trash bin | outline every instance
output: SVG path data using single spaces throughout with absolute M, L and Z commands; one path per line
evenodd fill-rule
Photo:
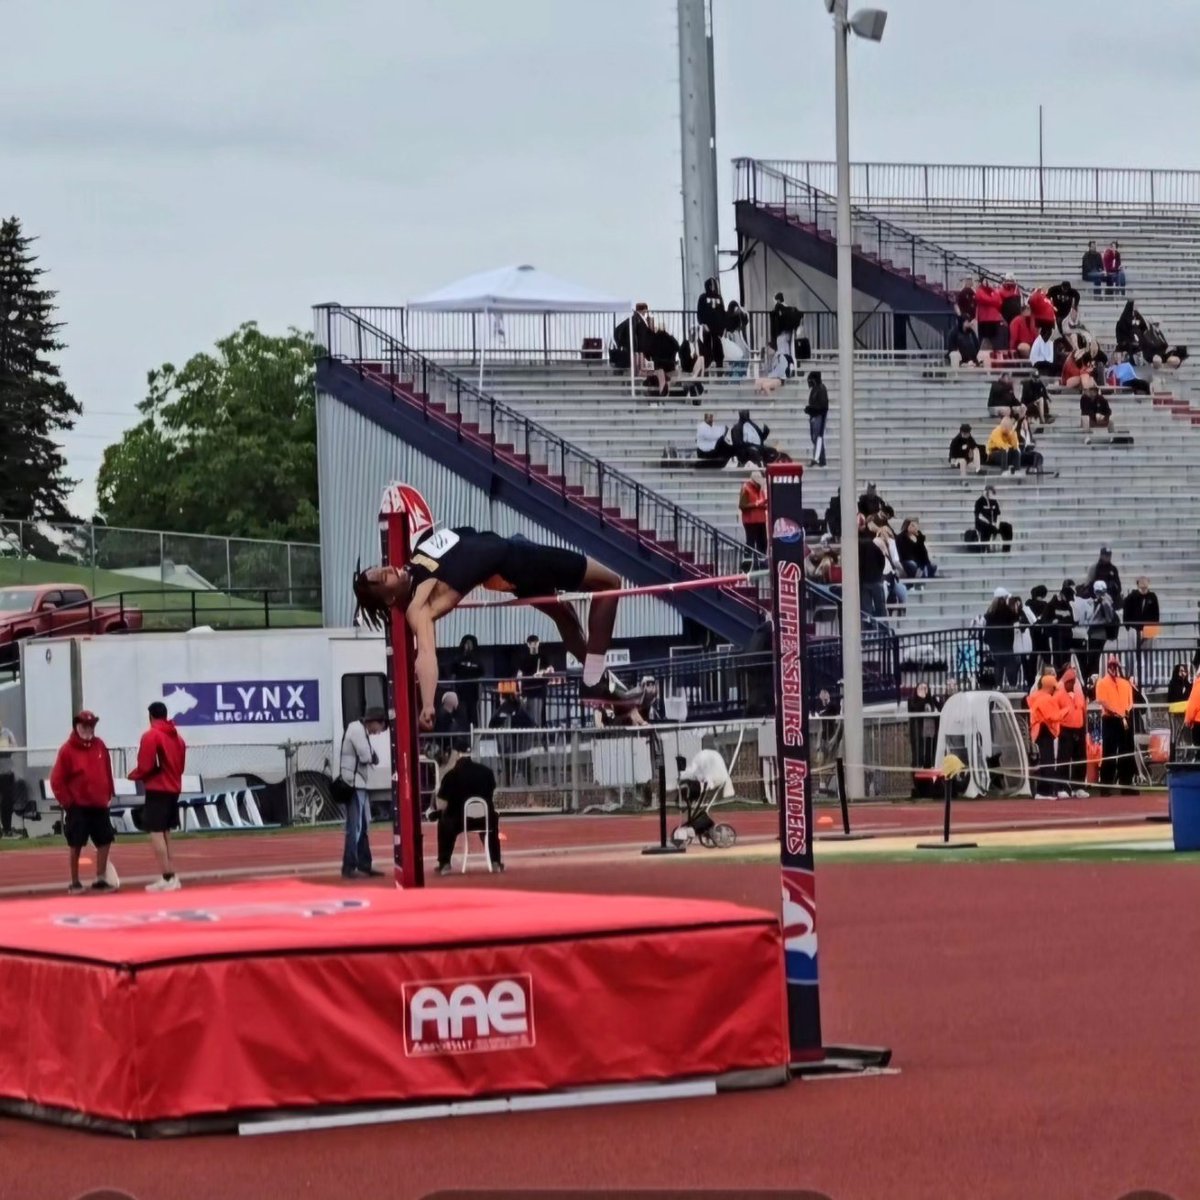
M 1194 764 L 1172 764 L 1168 770 L 1168 791 L 1175 851 L 1200 851 L 1200 763 Z

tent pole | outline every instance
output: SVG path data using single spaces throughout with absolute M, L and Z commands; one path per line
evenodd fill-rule
M 483 313 L 485 320 L 480 347 L 480 354 L 479 373 L 478 390 L 481 396 L 483 392 L 484 366 L 484 359 L 486 352 L 486 343 L 488 332 L 490 313 L 487 307 L 485 307 Z
M 635 368 L 636 353 L 635 348 L 635 327 L 636 305 L 631 309 L 629 334 L 630 348 L 630 399 L 636 398 Z

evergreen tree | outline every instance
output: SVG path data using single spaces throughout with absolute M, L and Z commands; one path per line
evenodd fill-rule
M 13 520 L 71 521 L 65 498 L 76 482 L 65 477 L 65 459 L 54 435 L 72 429 L 81 408 L 60 378 L 52 356 L 64 347 L 58 336 L 62 326 L 54 320 L 56 292 L 38 286 L 44 273 L 31 250 L 33 239 L 25 235 L 16 217 L 0 221 L 0 517 Z

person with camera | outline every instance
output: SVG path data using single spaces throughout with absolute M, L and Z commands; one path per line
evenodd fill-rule
M 346 818 L 342 876 L 348 879 L 357 876 L 381 876 L 383 872 L 373 867 L 369 838 L 370 812 L 369 794 L 366 784 L 366 769 L 379 764 L 378 756 L 370 744 L 370 737 L 386 728 L 386 716 L 381 708 L 367 709 L 361 720 L 351 721 L 346 728 L 341 745 L 339 771 L 334 788 L 335 798 L 345 806 Z

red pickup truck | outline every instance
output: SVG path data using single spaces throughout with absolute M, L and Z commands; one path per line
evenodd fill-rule
M 27 637 L 102 633 L 142 629 L 142 613 L 134 607 L 95 602 L 87 589 L 75 584 L 48 583 L 0 588 L 0 663 L 13 664 L 19 662 L 19 641 Z

